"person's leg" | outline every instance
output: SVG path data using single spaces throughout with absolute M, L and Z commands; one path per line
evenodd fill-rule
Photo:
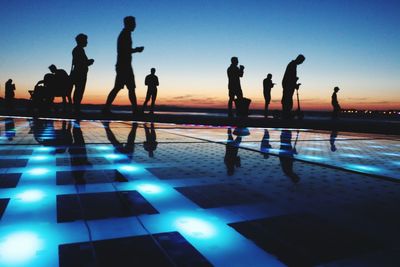
M 147 108 L 147 104 L 151 97 L 151 94 L 149 89 L 148 89 L 146 94 L 145 101 L 144 101 L 142 109 L 144 113 L 146 106 Z
M 75 88 L 73 96 L 73 100 L 75 112 L 79 113 L 80 111 L 80 107 L 84 92 L 86 83 L 86 76 L 85 79 L 80 80 L 75 83 Z
M 235 94 L 234 93 L 232 90 L 229 90 L 229 94 L 228 107 L 228 116 L 231 117 L 233 116 L 232 108 Z
M 134 88 L 128 88 L 128 92 L 130 103 L 131 101 L 132 112 L 135 113 L 137 112 L 137 101 L 136 97 L 135 90 Z
M 151 101 L 151 113 L 155 112 L 154 111 L 154 108 L 157 95 L 157 90 L 155 90 L 152 92 Z
M 110 92 L 108 96 L 104 107 L 103 108 L 103 112 L 110 112 L 111 105 L 118 93 L 124 86 L 125 84 L 125 77 L 126 77 L 125 73 L 117 68 L 117 73 L 113 89 Z

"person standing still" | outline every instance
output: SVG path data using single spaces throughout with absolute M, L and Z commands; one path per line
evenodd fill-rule
M 341 108 L 338 101 L 337 96 L 337 92 L 340 90 L 339 87 L 334 87 L 334 91 L 331 98 L 331 103 L 333 107 L 332 117 L 333 119 L 337 119 L 341 110 Z
M 12 79 L 9 79 L 5 84 L 5 106 L 6 110 L 12 110 L 14 107 L 14 102 L 15 92 L 14 94 L 15 88 L 15 84 L 12 83 Z
M 296 59 L 291 61 L 286 68 L 284 76 L 282 81 L 283 93 L 281 102 L 282 104 L 282 117 L 285 119 L 291 119 L 292 115 L 291 113 L 293 106 L 293 97 L 294 91 L 299 89 L 300 84 L 297 83 L 298 79 L 297 74 L 297 66 L 303 63 L 306 58 L 300 54 Z
M 150 99 L 151 98 L 150 114 L 153 114 L 154 112 L 154 106 L 157 95 L 157 86 L 159 85 L 159 81 L 157 76 L 155 74 L 156 70 L 155 68 L 151 68 L 151 74 L 147 75 L 145 79 L 145 85 L 149 86 L 148 87 L 148 88 L 145 100 L 143 106 L 143 112 L 144 112 L 148 102 Z
M 274 86 L 276 84 L 272 82 L 272 74 L 269 73 L 265 79 L 263 81 L 263 93 L 265 101 L 265 104 L 264 115 L 266 119 L 268 115 L 268 109 L 271 99 L 271 90 Z
M 77 45 L 72 52 L 73 60 L 72 58 L 71 74 L 70 74 L 72 81 L 73 85 L 75 88 L 73 95 L 73 99 L 74 111 L 78 115 L 80 112 L 80 106 L 83 96 L 86 84 L 87 79 L 88 67 L 94 63 L 94 59 L 88 59 L 85 53 L 84 47 L 86 47 L 88 43 L 88 38 L 86 34 L 80 33 L 75 38 Z
M 237 99 L 242 99 L 243 95 L 240 82 L 240 78 L 243 77 L 244 71 L 244 66 L 242 65 L 241 64 L 239 68 L 238 65 L 239 62 L 237 57 L 232 57 L 231 60 L 231 64 L 228 68 L 227 70 L 228 80 L 229 98 L 228 103 L 228 116 L 231 117 L 233 116 L 232 107 L 234 99 L 235 101 L 235 95 Z
M 133 53 L 139 53 L 144 50 L 144 46 L 132 48 L 132 42 L 131 33 L 136 29 L 136 24 L 135 17 L 131 16 L 124 17 L 124 27 L 120 34 L 118 38 L 117 45 L 117 54 L 116 73 L 116 77 L 114 87 L 110 92 L 108 96 L 104 107 L 102 111 L 105 115 L 111 113 L 111 105 L 118 93 L 125 85 L 128 89 L 129 99 L 131 103 L 132 112 L 133 114 L 137 113 L 137 102 L 136 98 L 135 89 L 136 88 L 134 75 L 131 63 Z

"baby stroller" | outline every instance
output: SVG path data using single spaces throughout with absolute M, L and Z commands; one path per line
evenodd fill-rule
M 66 111 L 67 97 L 70 105 L 71 103 L 71 99 L 72 83 L 70 78 L 64 70 L 58 69 L 55 74 L 49 73 L 44 76 L 44 79 L 40 81 L 35 85 L 34 90 L 29 90 L 31 103 L 30 109 L 33 111 L 37 110 L 41 113 L 50 111 L 52 109 L 55 97 L 62 97 L 63 101 L 63 110 Z

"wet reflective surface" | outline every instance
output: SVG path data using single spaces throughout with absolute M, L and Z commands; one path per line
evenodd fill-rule
M 0 266 L 39 266 L 120 265 L 128 260 L 148 266 L 278 266 L 282 265 L 299 266 L 354 266 L 395 266 L 399 264 L 400 186 L 400 140 L 395 136 L 288 129 L 237 128 L 127 122 L 38 120 L 2 117 L 0 124 Z

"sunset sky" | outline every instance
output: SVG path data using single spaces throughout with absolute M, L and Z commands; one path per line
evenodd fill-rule
M 343 108 L 400 109 L 400 1 L 339 0 L 335 1 L 321 0 L 297 1 L 293 0 L 225 1 L 212 0 L 184 1 L 133 1 L 30 1 L 3 1 L 0 13 L 0 95 L 4 97 L 4 84 L 10 77 L 15 81 L 17 98 L 29 98 L 28 92 L 48 71 L 47 67 L 52 64 L 69 71 L 71 67 L 72 51 L 76 44 L 74 38 L 81 31 L 89 36 L 86 54 L 96 61 L 89 71 L 83 103 L 104 103 L 107 95 L 115 82 L 116 40 L 123 27 L 123 18 L 128 15 L 136 16 L 137 27 L 133 35 L 133 45 L 146 47 L 142 54 L 134 54 L 133 61 L 139 103 L 143 101 L 146 91 L 143 80 L 154 66 L 160 81 L 158 103 L 165 105 L 225 107 L 228 95 L 226 70 L 233 55 L 246 67 L 242 82 L 243 94 L 253 100 L 252 108 L 262 107 L 262 80 L 271 72 L 276 85 L 272 91 L 272 108 L 279 108 L 282 91 L 281 82 L 286 65 L 300 53 L 305 55 L 306 61 L 298 67 L 301 98 L 306 109 L 321 110 L 330 108 L 330 98 L 335 85 L 341 88 L 338 97 Z M 126 88 L 117 98 L 114 104 L 129 104 Z

